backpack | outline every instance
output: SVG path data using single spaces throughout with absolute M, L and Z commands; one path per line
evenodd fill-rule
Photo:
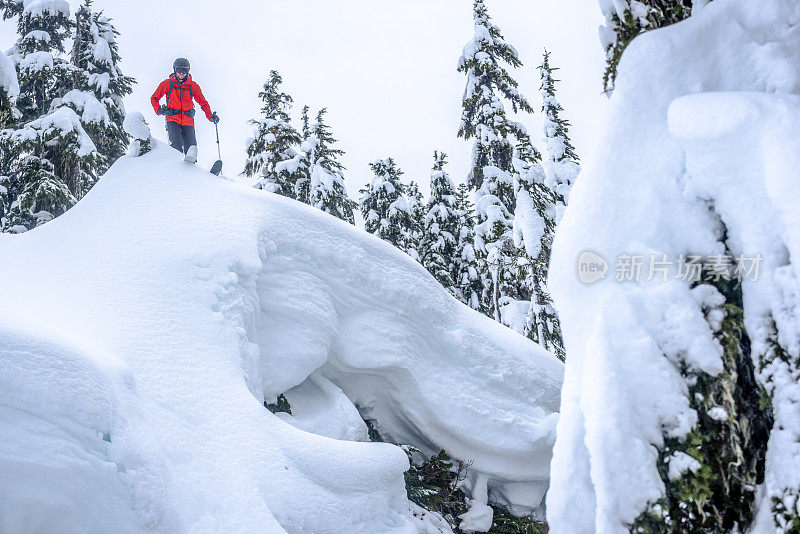
M 174 109 L 167 107 L 166 116 L 171 116 L 175 115 L 182 114 L 186 115 L 190 117 L 194 117 L 196 112 L 194 108 L 193 89 L 193 83 L 190 83 L 189 87 L 190 97 L 192 104 L 192 109 L 183 111 Z M 174 86 L 179 86 L 183 83 L 174 81 L 170 78 L 170 83 L 166 98 L 167 105 L 169 105 L 170 96 Z

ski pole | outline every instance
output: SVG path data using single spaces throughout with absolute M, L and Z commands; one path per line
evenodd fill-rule
M 218 127 L 218 122 L 215 122 L 216 138 L 217 143 L 218 147 L 218 156 L 221 161 L 221 155 L 219 138 Z

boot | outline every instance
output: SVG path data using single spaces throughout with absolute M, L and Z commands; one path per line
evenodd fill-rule
M 196 163 L 197 159 L 198 150 L 196 145 L 192 145 L 188 150 L 184 158 L 186 162 L 192 163 Z

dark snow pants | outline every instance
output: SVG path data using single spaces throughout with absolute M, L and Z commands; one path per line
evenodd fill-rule
M 189 147 L 197 144 L 195 130 L 194 126 L 182 125 L 172 121 L 167 121 L 166 126 L 168 134 L 170 146 L 175 149 L 185 154 L 188 151 Z

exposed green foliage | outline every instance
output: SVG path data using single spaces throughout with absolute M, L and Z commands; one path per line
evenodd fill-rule
M 3 217 L 3 230 L 9 233 L 20 233 L 46 222 L 66 211 L 76 200 L 67 187 L 55 174 L 53 167 L 49 160 L 30 155 L 17 162 L 12 168 L 13 172 L 8 176 L 0 177 L 0 188 L 5 196 L 16 199 L 4 214 L 1 208 L 0 213 Z
M 458 516 L 467 512 L 468 508 L 466 496 L 460 487 L 466 478 L 466 470 L 472 463 L 453 459 L 443 450 L 421 462 L 422 452 L 415 447 L 404 445 L 400 446 L 409 458 L 410 468 L 404 475 L 409 500 L 429 511 L 436 512 L 446 520 L 456 534 L 463 533 L 458 527 L 459 520 Z M 500 506 L 490 504 L 494 511 L 494 521 L 489 534 L 544 534 L 548 531 L 546 524 L 530 517 L 516 517 Z M 375 428 L 374 421 L 366 420 L 371 442 L 385 442 L 382 437 Z
M 269 403 L 264 402 L 264 406 L 272 413 L 283 412 L 287 413 L 291 415 L 292 413 L 290 404 L 284 394 L 282 394 L 277 397 L 276 403 Z
M 790 534 L 796 534 L 800 533 L 800 516 L 794 511 L 788 510 L 782 501 L 774 496 L 772 510 L 773 515 L 783 529 L 783 532 Z
M 546 534 L 549 530 L 546 524 L 529 517 L 516 517 L 503 508 L 494 507 L 494 519 L 492 527 L 489 532 L 496 534 Z
M 369 420 L 364 420 L 368 430 L 368 434 L 371 442 L 384 442 L 382 437 L 375 427 L 373 421 Z
M 618 66 L 624 51 L 630 42 L 641 33 L 676 23 L 686 18 L 691 14 L 692 0 L 642 0 L 635 2 L 625 0 L 629 7 L 621 18 L 617 12 L 607 13 L 607 24 L 606 29 L 614 34 L 613 38 L 608 40 L 606 46 L 607 64 L 603 82 L 605 91 L 613 91 Z
M 459 486 L 466 476 L 466 471 L 467 464 L 463 462 L 456 462 L 443 450 L 420 464 L 415 466 L 414 458 L 422 453 L 412 446 L 402 446 L 408 456 L 411 467 L 405 474 L 406 487 L 409 500 L 428 510 L 434 511 L 442 515 L 451 525 L 455 526 L 459 515 L 467 512 L 468 508 L 465 497 Z
M 411 465 L 410 469 L 405 474 L 406 486 L 409 500 L 424 508 L 438 513 L 448 522 L 455 533 L 460 533 L 458 516 L 468 511 L 467 499 L 460 487 L 466 477 L 466 470 L 472 463 L 453 459 L 443 450 L 421 463 L 414 461 L 421 454 L 418 449 L 408 446 L 403 446 Z M 494 534 L 542 534 L 547 532 L 547 525 L 531 517 L 516 517 L 500 506 L 489 503 L 494 512 L 492 528 L 487 532 Z
M 750 342 L 744 327 L 741 297 L 741 286 L 733 281 L 705 279 L 725 296 L 726 302 L 722 308 L 724 318 L 716 336 L 722 347 L 724 369 L 717 377 L 683 367 L 682 373 L 688 386 L 690 405 L 698 413 L 698 423 L 685 439 L 667 439 L 658 459 L 659 472 L 666 487 L 666 496 L 652 505 L 636 521 L 630 530 L 643 533 L 694 532 L 708 533 L 727 532 L 747 527 L 753 521 L 756 486 L 763 482 L 766 447 L 772 425 L 772 416 L 762 388 L 756 383 L 750 349 Z M 669 462 L 675 455 L 687 454 L 698 463 L 678 476 L 670 477 Z

